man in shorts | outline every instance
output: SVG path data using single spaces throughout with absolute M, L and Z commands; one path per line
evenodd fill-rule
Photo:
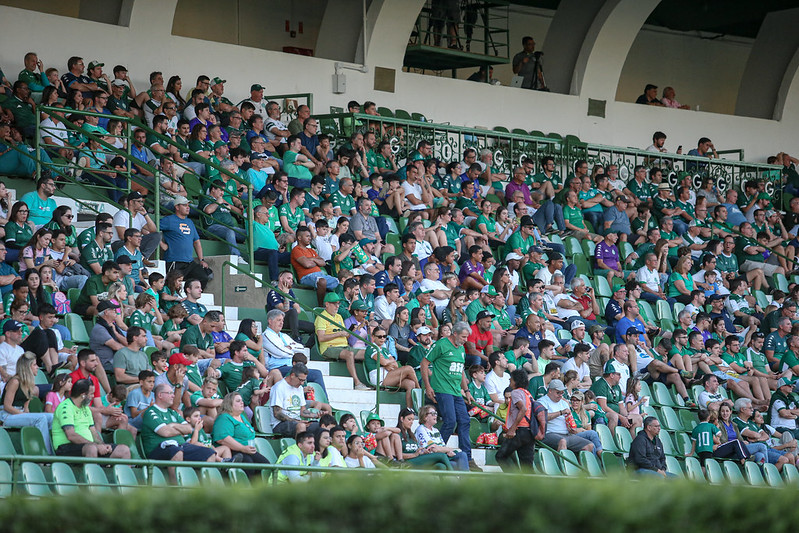
M 89 379 L 81 379 L 74 384 L 70 393 L 70 397 L 61 402 L 55 410 L 52 429 L 52 442 L 56 455 L 62 456 L 105 457 L 120 459 L 128 459 L 132 456 L 127 445 L 105 444 L 95 425 L 90 406 L 93 398 L 92 383 Z
M 315 319 L 314 326 L 319 345 L 319 352 L 324 358 L 333 360 L 340 359 L 346 363 L 349 374 L 353 378 L 355 390 L 369 390 L 368 386 L 364 385 L 358 378 L 355 366 L 355 361 L 364 361 L 365 349 L 354 349 L 350 347 L 347 340 L 350 335 L 349 330 L 345 327 L 343 318 L 338 312 L 341 297 L 335 293 L 327 293 L 324 298 L 324 311 Z

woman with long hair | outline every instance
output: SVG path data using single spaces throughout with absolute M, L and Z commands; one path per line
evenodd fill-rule
M 17 261 L 19 257 L 21 249 L 29 242 L 35 231 L 35 226 L 29 219 L 30 208 L 25 202 L 17 201 L 12 207 L 8 217 L 8 221 L 5 226 L 5 241 L 8 252 L 5 261 L 10 264 Z
M 168 312 L 170 308 L 179 303 L 184 297 L 182 293 L 184 276 L 181 270 L 177 269 L 171 269 L 166 275 L 164 288 L 160 294 L 159 300 L 161 309 L 165 312 Z
M 332 446 L 332 441 L 329 429 L 320 429 L 315 435 L 315 459 L 314 457 L 315 466 L 326 467 L 346 467 L 344 460 L 341 454 L 336 448 Z
M 688 305 L 691 301 L 691 293 L 694 289 L 694 283 L 693 278 L 690 272 L 693 262 L 690 254 L 681 257 L 678 261 L 668 281 L 668 291 L 667 296 L 674 298 L 679 302 Z
M 53 418 L 53 413 L 31 413 L 29 409 L 30 399 L 39 396 L 39 390 L 34 381 L 39 370 L 35 354 L 26 351 L 17 361 L 16 374 L 10 378 L 4 389 L 0 398 L 2 405 L 0 409 L 0 421 L 6 428 L 35 427 L 41 432 L 46 447 L 49 454 L 53 453 L 50 434 Z
M 202 124 L 196 124 L 192 130 L 189 139 L 189 149 L 193 152 L 205 158 L 210 158 L 213 153 L 213 145 L 206 140 L 208 130 L 206 126 Z
M 186 100 L 181 96 L 182 84 L 181 76 L 174 75 L 169 78 L 166 88 L 166 95 L 177 104 L 178 111 L 182 112 L 186 105 Z
M 397 358 L 402 362 L 406 361 L 411 348 L 409 341 L 411 332 L 410 325 L 410 313 L 406 306 L 400 306 L 396 309 L 393 323 L 389 327 L 389 335 L 394 339 L 397 352 Z
M 43 265 L 54 266 L 56 262 L 48 256 L 48 252 L 50 243 L 52 236 L 52 230 L 42 227 L 31 238 L 23 249 L 20 258 L 20 272 L 23 273 L 30 269 L 35 269 Z
M 247 347 L 249 353 L 263 363 L 263 345 L 257 332 L 256 325 L 256 320 L 247 318 L 241 321 L 239 328 L 234 340 L 243 341 Z
M 455 289 L 452 293 L 448 306 L 442 311 L 442 322 L 453 324 L 462 321 L 468 321 L 465 311 L 467 304 L 467 292 L 461 289 Z
M 75 218 L 71 208 L 66 205 L 60 205 L 53 212 L 51 221 L 44 226 L 51 230 L 62 230 L 66 238 L 66 245 L 68 248 L 65 252 L 67 256 L 72 251 L 76 251 L 77 243 L 77 231 L 73 223 Z
M 400 430 L 399 434 L 392 434 L 391 438 L 394 442 L 394 449 L 401 450 L 401 460 L 414 468 L 420 468 L 429 467 L 440 470 L 454 470 L 446 454 L 438 452 L 433 452 L 426 448 L 420 446 L 412 429 L 414 421 L 416 420 L 416 412 L 411 408 L 405 408 L 400 411 L 398 418 L 397 426 Z

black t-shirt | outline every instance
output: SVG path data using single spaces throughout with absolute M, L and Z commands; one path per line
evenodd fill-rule
M 56 333 L 51 329 L 44 330 L 37 326 L 20 345 L 25 351 L 29 351 L 35 354 L 37 358 L 37 362 L 41 365 L 41 357 L 51 348 L 58 349 Z

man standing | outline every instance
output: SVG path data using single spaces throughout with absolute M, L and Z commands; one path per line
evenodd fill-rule
M 518 456 L 520 468 L 531 470 L 533 466 L 534 449 L 536 440 L 543 440 L 547 425 L 545 408 L 540 403 L 535 401 L 527 390 L 528 382 L 527 372 L 521 368 L 510 373 L 511 399 L 507 419 L 508 423 L 507 430 L 504 431 L 504 440 L 496 456 L 497 463 L 502 467 L 503 471 L 515 470 L 515 462 L 510 458 L 515 451 Z
M 471 451 L 469 431 L 470 420 L 464 399 L 473 404 L 473 399 L 468 391 L 468 380 L 464 370 L 465 362 L 464 345 L 470 333 L 470 326 L 465 322 L 458 322 L 453 325 L 451 336 L 439 339 L 421 363 L 421 373 L 426 394 L 429 400 L 436 404 L 443 420 L 441 431 L 442 439 L 446 442 L 455 430 L 457 425 L 459 446 L 469 458 L 470 470 L 477 470 L 478 468 L 471 457 Z M 430 375 L 431 364 L 433 372 L 432 379 Z
M 512 69 L 514 74 L 523 78 L 521 88 L 548 91 L 544 78 L 541 61 L 542 52 L 535 52 L 535 42 L 533 38 L 529 36 L 525 36 L 522 40 L 523 50 L 514 56 L 512 62 Z
M 154 253 L 161 241 L 161 234 L 158 230 L 157 226 L 148 213 L 144 203 L 144 198 L 139 192 L 133 191 L 128 195 L 128 204 L 127 209 L 121 209 L 115 214 L 113 223 L 115 232 L 112 242 L 117 241 L 118 245 L 112 244 L 112 249 L 116 252 L 124 243 L 126 229 L 133 228 L 139 231 L 141 240 L 139 246 L 143 257 L 148 259 Z
M 59 404 L 54 413 L 52 431 L 52 444 L 56 454 L 60 456 L 105 457 L 120 459 L 130 459 L 130 450 L 127 445 L 105 444 L 94 423 L 94 418 L 90 408 L 92 397 L 90 393 L 92 385 L 91 381 L 87 379 L 81 379 L 74 384 L 70 392 L 70 398 L 64 400 Z
M 167 249 L 164 255 L 167 271 L 174 269 L 182 271 L 185 279 L 193 278 L 199 280 L 204 288 L 209 280 L 208 266 L 203 257 L 203 252 L 198 233 L 194 224 L 188 217 L 190 209 L 189 202 L 186 197 L 180 196 L 174 202 L 175 214 L 160 219 L 160 227 Z M 193 251 L 197 254 L 198 262 L 193 262 Z

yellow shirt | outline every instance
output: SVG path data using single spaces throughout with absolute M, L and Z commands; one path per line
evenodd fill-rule
M 326 334 L 331 334 L 346 329 L 344 326 L 344 321 L 340 314 L 330 315 L 326 310 L 322 310 L 321 315 L 335 322 L 339 326 L 332 324 L 318 316 L 315 320 L 314 325 L 315 331 L 319 332 L 320 331 Z M 319 350 L 322 355 L 330 347 L 346 347 L 348 344 L 346 337 L 340 337 L 327 342 L 319 342 Z

